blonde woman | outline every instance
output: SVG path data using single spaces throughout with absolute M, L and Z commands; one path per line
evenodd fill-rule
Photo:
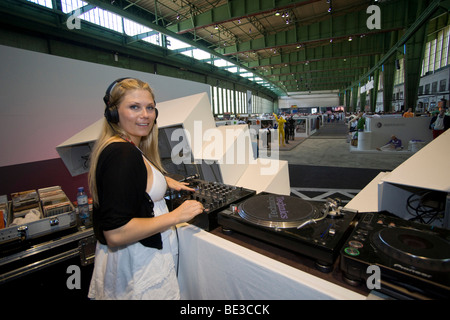
M 88 296 L 93 299 L 180 299 L 179 291 L 176 275 L 178 247 L 174 226 L 179 223 L 189 221 L 204 210 L 202 204 L 193 200 L 186 201 L 173 211 L 169 212 L 164 199 L 167 187 L 177 190 L 193 190 L 186 185 L 165 176 L 159 156 L 158 145 L 157 111 L 153 91 L 146 82 L 132 78 L 124 78 L 114 81 L 108 88 L 103 101 L 106 105 L 103 129 L 91 154 L 91 165 L 89 175 L 89 187 L 94 201 L 93 218 L 94 233 L 98 241 L 96 249 L 94 269 Z

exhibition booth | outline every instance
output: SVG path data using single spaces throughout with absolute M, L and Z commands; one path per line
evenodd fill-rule
M 357 146 L 350 146 L 350 152 L 365 152 L 363 153 L 378 152 L 377 148 L 384 146 L 389 141 L 393 135 L 402 141 L 402 148 L 394 152 L 414 153 L 421 149 L 423 146 L 432 140 L 431 130 L 429 129 L 430 117 L 422 117 L 404 118 L 399 115 L 388 115 L 386 116 L 365 116 L 365 123 L 364 130 L 355 133 L 357 140 Z

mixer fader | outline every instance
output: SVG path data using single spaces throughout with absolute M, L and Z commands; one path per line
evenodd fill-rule
M 183 191 L 172 193 L 169 198 L 169 208 L 173 210 L 186 200 L 196 200 L 202 203 L 205 209 L 205 212 L 199 215 L 189 223 L 199 226 L 199 227 L 208 231 L 217 227 L 217 213 L 226 208 L 231 204 L 245 199 L 256 194 L 256 191 L 240 187 L 225 184 L 217 182 L 213 182 L 196 179 L 186 179 L 185 181 L 189 183 L 189 186 L 195 190 L 195 192 L 187 191 Z

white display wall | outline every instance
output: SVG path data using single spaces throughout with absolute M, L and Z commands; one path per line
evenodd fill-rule
M 0 80 L 0 133 L 2 137 L 0 141 L 0 149 L 2 154 L 0 158 L 0 167 L 57 158 L 59 157 L 55 147 L 80 131 L 102 118 L 104 109 L 102 99 L 109 84 L 117 78 L 126 77 L 136 77 L 148 82 L 155 92 L 157 102 L 165 101 L 203 92 L 210 94 L 210 86 L 205 84 L 163 76 L 97 64 L 4 46 L 0 46 L 0 58 L 2 62 L 0 69 L 2 76 Z

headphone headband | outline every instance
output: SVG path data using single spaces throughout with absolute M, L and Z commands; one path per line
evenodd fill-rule
M 133 78 L 125 77 L 124 78 L 120 78 L 116 80 L 109 85 L 107 89 L 104 98 L 103 96 L 103 100 L 108 108 L 110 105 L 110 100 L 111 96 L 110 95 L 112 90 L 115 86 L 117 84 L 122 81 L 126 79 L 131 79 Z

